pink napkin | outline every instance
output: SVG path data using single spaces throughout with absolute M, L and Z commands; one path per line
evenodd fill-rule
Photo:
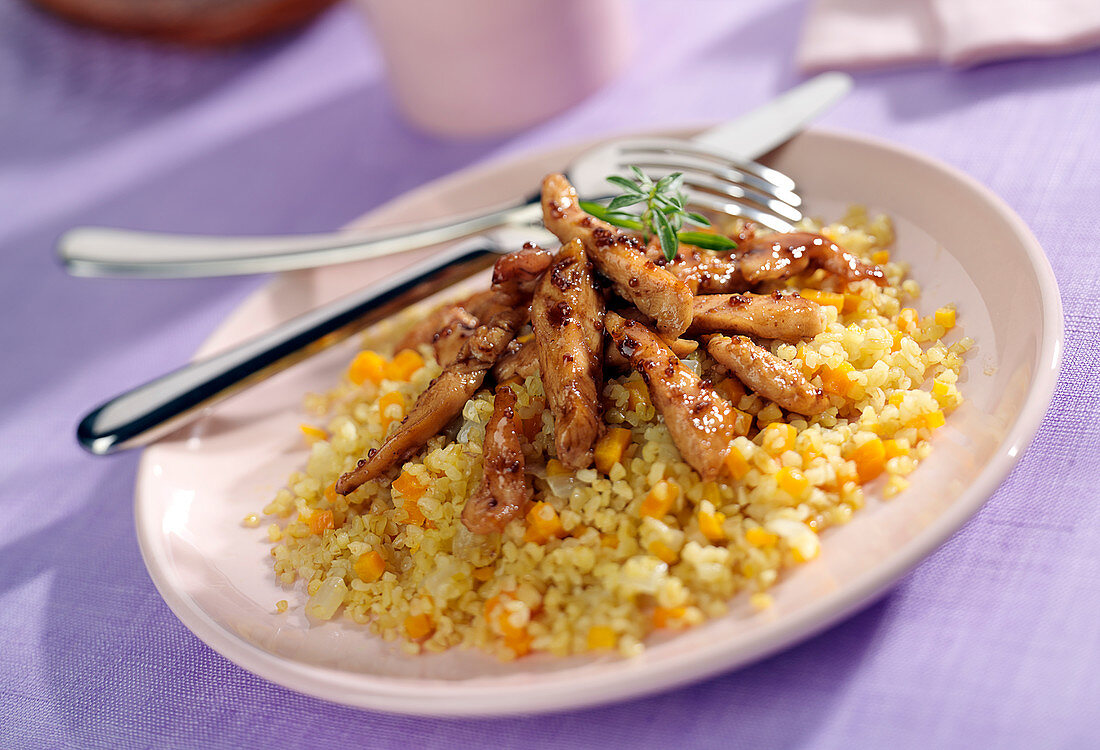
M 935 61 L 961 66 L 1014 57 L 1068 53 L 1100 45 L 1100 0 L 812 0 L 798 49 L 797 63 L 805 71 L 886 67 Z

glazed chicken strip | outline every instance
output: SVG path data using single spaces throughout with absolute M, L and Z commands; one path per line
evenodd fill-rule
M 507 352 L 502 356 L 493 369 L 493 373 L 498 382 L 517 380 L 521 381 L 532 375 L 539 373 L 538 348 L 532 334 L 529 340 L 519 344 L 519 339 L 514 340 L 509 346 Z
M 465 342 L 474 332 L 479 324 L 477 318 L 460 306 L 454 306 L 433 336 L 432 343 L 435 353 L 436 361 L 444 367 L 456 358 Z
M 665 342 L 679 359 L 683 359 L 698 349 L 699 342 L 689 339 L 680 338 Z M 604 362 L 609 367 L 618 370 L 625 370 L 630 368 L 630 361 L 620 353 L 616 347 L 611 346 L 606 348 Z
M 395 346 L 395 351 L 406 349 L 416 350 L 421 345 L 436 345 L 439 336 L 449 329 L 453 329 L 456 323 L 462 326 L 476 327 L 479 312 L 483 312 L 486 305 L 494 299 L 492 290 L 484 290 L 458 302 L 443 304 L 433 310 L 408 330 L 405 335 Z
M 816 303 L 795 294 L 781 294 L 777 292 L 765 295 L 751 293 L 720 295 L 705 295 L 694 297 L 694 311 L 692 323 L 689 333 L 695 335 L 714 332 L 746 334 L 763 338 L 790 341 L 813 337 L 825 330 L 827 319 L 824 309 Z
M 785 278 L 803 271 L 811 263 L 831 274 L 850 282 L 870 278 L 880 285 L 887 283 L 882 269 L 845 251 L 838 245 L 822 235 L 808 232 L 756 235 L 739 247 L 737 256 L 742 276 L 752 284 L 770 280 Z
M 529 243 L 519 251 L 502 256 L 494 266 L 493 285 L 491 289 L 478 292 L 457 303 L 448 303 L 437 307 L 411 328 L 397 344 L 395 350 L 414 349 L 426 344 L 434 347 L 437 362 L 444 366 L 457 356 L 465 339 L 469 337 L 480 322 L 491 316 L 503 306 L 513 305 L 530 298 L 535 284 L 553 256 L 550 252 Z
M 692 292 L 684 282 L 646 258 L 643 245 L 636 239 L 586 213 L 580 207 L 575 189 L 561 174 L 550 174 L 544 180 L 542 190 L 543 219 L 545 227 L 566 244 L 574 240 L 582 240 L 589 258 L 603 275 L 610 279 L 617 293 L 655 321 L 658 329 L 664 335 L 674 338 L 684 333 L 690 324 Z
M 716 294 L 745 291 L 751 286 L 743 277 L 736 257 L 730 253 L 719 253 L 681 245 L 675 258 L 670 262 L 665 263 L 662 257 L 650 252 L 650 258 L 657 258 L 657 263 L 664 263 L 667 270 L 685 283 L 694 294 Z
M 819 389 L 812 385 L 795 364 L 783 360 L 744 336 L 732 336 L 714 335 L 708 340 L 707 349 L 713 358 L 755 393 L 774 402 L 782 408 L 808 416 L 823 413 L 830 405 L 828 397 Z
M 718 253 L 684 245 L 679 248 L 676 257 L 664 267 L 683 282 L 696 294 L 703 295 L 742 292 L 760 283 L 788 278 L 812 266 L 822 268 L 829 273 L 846 281 L 857 281 L 868 277 L 881 285 L 886 283 L 885 276 L 880 268 L 849 253 L 821 235 L 805 232 L 757 235 L 743 231 L 737 239 L 739 248 L 729 253 Z M 648 251 L 649 257 L 661 265 L 660 251 L 652 247 Z
M 629 359 L 632 367 L 641 374 L 649 389 L 651 396 L 683 458 L 706 480 L 715 479 L 719 474 L 733 438 L 733 408 L 693 371 L 682 364 L 673 352 L 658 335 L 641 323 L 629 321 L 614 313 L 608 313 L 605 320 L 608 333 L 621 354 Z
M 603 328 L 604 302 L 593 283 L 592 272 L 582 242 L 574 239 L 561 248 L 537 288 L 532 303 L 531 316 L 544 388 L 555 423 L 555 441 L 558 458 L 568 467 L 575 469 L 585 468 L 592 463 L 592 448 L 602 429 L 598 397 L 602 382 Z
M 527 316 L 527 310 L 505 309 L 478 328 L 464 344 L 458 358 L 448 365 L 420 396 L 404 420 L 378 449 L 372 449 L 366 459 L 360 460 L 356 468 L 340 477 L 336 484 L 337 493 L 347 495 L 366 482 L 376 478 L 411 455 L 445 427 L 450 420 L 460 413 L 465 404 L 481 386 L 487 372 L 502 354 Z
M 526 303 L 531 297 L 541 277 L 554 259 L 554 254 L 532 243 L 526 243 L 521 250 L 502 256 L 494 266 L 492 285 L 493 302 L 497 304 L 513 304 Z
M 532 496 L 532 489 L 525 472 L 525 458 L 520 437 L 521 431 L 515 414 L 516 398 L 515 392 L 509 384 L 503 383 L 496 387 L 493 414 L 486 428 L 483 463 L 484 471 L 483 480 L 462 509 L 461 520 L 468 530 L 477 534 L 486 534 L 502 531 L 509 521 L 525 512 Z

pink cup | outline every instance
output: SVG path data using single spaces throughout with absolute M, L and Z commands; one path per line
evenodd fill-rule
M 472 137 L 508 134 L 532 125 L 573 105 L 602 86 L 624 68 L 633 48 L 632 20 L 626 0 L 359 0 L 384 56 L 392 93 L 407 119 L 422 130 L 446 137 Z

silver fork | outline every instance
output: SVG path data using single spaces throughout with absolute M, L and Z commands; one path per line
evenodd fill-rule
M 800 201 L 791 178 L 751 160 L 788 139 L 852 88 L 851 77 L 835 72 L 816 76 L 733 122 L 703 132 L 689 141 L 651 138 L 618 140 L 584 153 L 565 172 L 583 197 L 594 199 L 607 192 L 606 177 L 613 174 L 626 175 L 628 165 L 637 165 L 658 178 L 671 171 L 684 171 L 687 193 L 693 207 L 741 217 L 783 232 L 801 219 Z M 276 237 L 220 237 L 167 234 L 95 227 L 75 228 L 60 238 L 57 252 L 70 273 L 81 276 L 191 277 L 283 271 L 371 258 L 453 241 L 504 226 L 531 226 L 539 217 L 537 194 L 526 199 L 459 217 L 395 229 Z
M 57 250 L 69 273 L 80 276 L 183 277 L 220 276 L 282 271 L 361 260 L 435 245 L 483 233 L 504 226 L 532 226 L 541 216 L 538 193 L 525 199 L 466 216 L 389 230 L 275 237 L 220 237 L 167 234 L 95 227 L 76 228 L 61 236 Z M 737 160 L 722 150 L 684 140 L 647 138 L 619 140 L 586 152 L 565 171 L 583 198 L 598 199 L 608 193 L 607 175 L 629 175 L 628 167 L 635 164 L 656 178 L 676 170 L 684 173 L 685 192 L 692 207 L 744 218 L 778 231 L 786 231 L 802 217 L 793 179 L 759 163 Z

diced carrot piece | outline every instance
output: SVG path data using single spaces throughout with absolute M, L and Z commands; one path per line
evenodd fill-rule
M 537 502 L 531 508 L 526 515 L 527 525 L 524 537 L 524 541 L 539 544 L 545 544 L 551 538 L 559 535 L 564 531 L 556 509 L 547 502 Z
M 716 392 L 732 404 L 736 405 L 746 394 L 745 388 L 739 379 L 732 377 L 727 377 L 718 381 L 714 387 Z
M 404 417 L 405 411 L 405 400 L 403 395 L 397 391 L 392 391 L 383 395 L 379 400 L 379 412 L 382 425 L 383 433 L 387 432 L 390 424 L 395 421 L 399 421 Z M 400 412 L 400 416 L 393 416 L 398 411 Z M 400 407 L 396 408 L 391 409 L 391 407 Z
M 686 613 L 686 608 L 681 606 L 668 608 L 657 606 L 653 613 L 653 623 L 655 628 L 664 628 L 675 627 L 677 623 Z
M 737 447 L 731 446 L 724 461 L 725 468 L 732 478 L 739 480 L 745 477 L 751 467 L 746 459 Z
M 822 387 L 826 392 L 838 395 L 845 396 L 848 394 L 852 386 L 852 381 L 849 375 L 854 371 L 854 367 L 847 361 L 843 361 L 835 368 L 826 365 L 821 370 L 820 376 L 822 381 Z
M 422 497 L 426 491 L 426 486 L 418 479 L 407 471 L 404 471 L 392 484 L 392 490 L 400 493 L 404 498 L 416 501 Z
M 374 582 L 380 578 L 385 571 L 386 567 L 385 562 L 381 555 L 374 549 L 359 556 L 354 566 L 355 571 L 360 580 L 366 583 Z
M 883 440 L 884 453 L 887 460 L 899 456 L 909 455 L 909 448 L 901 444 L 898 440 L 892 439 Z
M 324 496 L 327 501 L 334 504 L 337 498 L 337 494 L 335 488 L 335 481 L 325 487 L 324 492 Z
M 408 381 L 416 371 L 424 366 L 423 356 L 411 349 L 406 349 L 397 353 L 393 359 L 386 365 L 385 376 L 392 380 Z
M 629 392 L 628 406 L 632 411 L 637 411 L 649 406 L 651 403 L 649 392 L 646 383 L 640 379 L 628 381 L 623 387 Z
M 782 467 L 777 474 L 777 483 L 780 489 L 794 499 L 801 498 L 809 487 L 809 481 L 799 470 L 792 467 Z
M 385 375 L 386 360 L 376 352 L 368 350 L 358 353 L 350 365 L 348 371 L 348 377 L 355 385 L 361 385 L 368 380 L 376 384 L 381 383 Z
M 573 473 L 559 460 L 551 457 L 546 464 L 546 474 L 553 476 L 559 476 Z
M 766 548 L 774 546 L 778 540 L 778 536 L 759 526 L 755 526 L 748 529 L 745 534 L 746 541 L 751 545 L 758 548 Z
M 320 428 L 306 424 L 301 424 L 299 427 L 305 438 L 308 444 L 312 444 L 319 441 L 328 439 L 328 435 L 326 431 Z
M 915 327 L 919 320 L 919 315 L 915 309 L 911 308 L 903 308 L 899 313 L 896 323 L 899 330 L 908 333 L 911 329 Z
M 871 261 L 878 265 L 883 265 L 889 262 L 890 258 L 890 254 L 888 250 L 880 250 L 872 253 L 871 256 Z
M 418 641 L 427 638 L 435 630 L 431 618 L 428 614 L 420 613 L 422 614 L 411 615 L 405 618 L 404 623 L 404 627 L 409 639 Z
M 779 422 L 769 423 L 763 431 L 762 444 L 773 455 L 779 455 L 794 448 L 798 430 L 792 425 Z
M 943 426 L 945 423 L 945 417 L 943 411 L 937 409 L 925 415 L 925 425 L 930 429 L 936 429 Z
M 612 628 L 605 626 L 592 626 L 589 630 L 587 637 L 588 650 L 609 650 L 614 649 L 617 642 L 617 638 Z
M 677 560 L 678 553 L 663 542 L 658 540 L 651 543 L 649 547 L 649 552 L 666 564 L 671 565 Z
M 597 441 L 594 451 L 594 460 L 597 470 L 604 474 L 608 474 L 616 463 L 620 462 L 625 451 L 632 439 L 632 432 L 628 429 L 616 427 L 612 427 Z
M 528 632 L 524 631 L 517 636 L 505 638 L 505 645 L 517 656 L 523 656 L 530 652 L 533 638 Z
M 718 511 L 710 512 L 700 511 L 697 515 L 700 531 L 710 542 L 717 542 L 722 541 L 725 537 L 725 533 L 722 525 L 726 519 L 725 514 Z
M 892 352 L 900 351 L 902 339 L 906 338 L 904 331 L 899 330 L 891 332 L 893 341 L 891 349 Z
M 502 592 L 486 600 L 485 608 L 485 617 L 492 631 L 501 635 L 507 640 L 518 639 L 526 633 L 525 627 L 516 624 L 511 616 L 511 611 L 508 605 L 517 600 L 513 592 Z
M 854 448 L 847 457 L 855 463 L 857 474 L 861 483 L 870 481 L 881 474 L 885 469 L 886 456 L 883 442 L 880 438 L 876 437 Z
M 753 415 L 733 407 L 730 425 L 734 436 L 747 436 L 752 426 Z
M 401 473 L 391 486 L 391 491 L 397 492 L 402 499 L 402 507 L 408 519 L 406 523 L 419 526 L 423 526 L 426 520 L 417 502 L 425 493 L 427 488 L 417 478 L 406 471 Z
M 325 510 L 311 514 L 309 521 L 309 526 L 311 534 L 318 535 L 322 534 L 325 530 L 334 528 L 333 514 L 331 510 Z
M 662 518 L 669 512 L 673 504 L 680 494 L 679 486 L 673 482 L 662 480 L 657 482 L 643 500 L 639 507 L 639 515 L 643 517 Z
M 840 314 L 843 310 L 845 299 L 843 294 L 813 289 L 804 289 L 799 292 L 802 297 L 823 306 L 833 306 Z
M 847 313 L 856 311 L 863 302 L 863 298 L 859 294 L 844 293 L 844 303 L 842 312 Z

